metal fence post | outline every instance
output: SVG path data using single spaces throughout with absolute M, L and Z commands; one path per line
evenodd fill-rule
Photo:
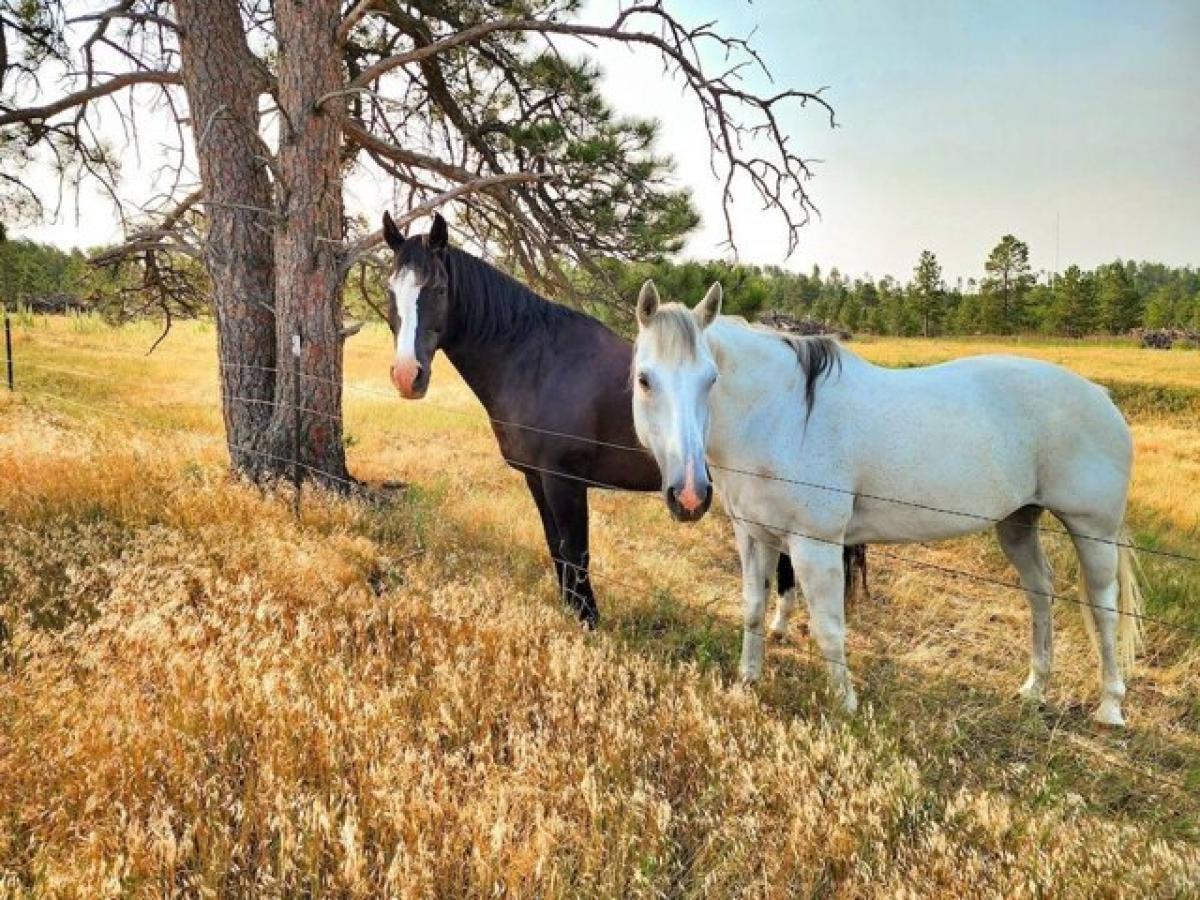
M 301 337 L 299 331 L 292 336 L 292 356 L 293 366 L 292 377 L 293 435 L 292 458 L 292 477 L 294 489 L 293 502 L 294 517 L 300 519 L 301 478 L 300 465 L 301 443 L 301 411 L 300 407 L 301 361 Z
M 9 391 L 15 391 L 13 352 L 12 347 L 11 322 L 8 310 L 7 305 L 4 308 L 5 353 L 6 357 L 7 381 Z

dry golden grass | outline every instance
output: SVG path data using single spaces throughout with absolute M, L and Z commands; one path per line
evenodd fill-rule
M 1200 368 L 1195 351 L 1179 350 L 1166 351 L 1143 349 L 1124 342 L 1088 340 L 1082 341 L 1029 337 L 996 338 L 992 337 L 966 337 L 929 339 L 913 338 L 877 338 L 868 336 L 855 342 L 854 347 L 873 361 L 886 365 L 931 364 L 970 355 L 993 353 L 1014 354 L 1047 360 L 1067 367 L 1081 375 L 1095 380 L 1144 382 L 1175 387 L 1200 388 Z
M 1131 685 L 1125 734 L 1090 726 L 1095 669 L 1076 609 L 1059 609 L 1058 666 L 1049 707 L 1032 710 L 1012 698 L 1026 665 L 1027 615 L 1020 595 L 874 555 L 872 600 L 852 610 L 851 661 L 872 711 L 851 722 L 826 715 L 822 673 L 798 627 L 790 646 L 770 649 L 765 682 L 753 693 L 732 686 L 739 637 L 736 557 L 723 520 L 679 528 L 654 497 L 595 495 L 592 533 L 604 625 L 587 636 L 556 608 L 535 514 L 520 477 L 502 465 L 475 401 L 447 365 L 438 365 L 429 402 L 403 404 L 386 390 L 386 337 L 370 329 L 349 345 L 347 419 L 352 470 L 369 480 L 406 479 L 410 490 L 372 502 L 308 495 L 298 524 L 285 501 L 225 478 L 210 329 L 181 327 L 151 359 L 137 356 L 153 332 L 42 321 L 17 333 L 21 394 L 0 398 L 0 614 L 8 631 L 0 644 L 0 896 L 320 895 L 471 896 L 1185 896 L 1200 889 L 1200 635 L 1150 625 L 1151 648 Z M 1198 552 L 1197 437 L 1178 414 L 1144 410 L 1134 417 L 1139 459 L 1132 511 L 1141 540 Z M 1198 629 L 1193 568 L 1147 559 L 1154 614 Z M 913 559 L 1010 578 L 994 542 L 984 538 L 895 552 Z M 942 352 L 941 344 L 865 345 L 867 355 L 895 360 Z M 1059 538 L 1049 541 L 1064 591 L 1074 573 L 1070 556 Z M 1100 358 L 1070 363 L 1095 377 L 1110 377 Z M 1175 384 L 1166 368 L 1141 371 L 1142 381 Z

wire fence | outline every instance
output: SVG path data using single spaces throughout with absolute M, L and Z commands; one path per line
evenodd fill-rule
M 895 497 L 807 480 L 710 463 L 710 468 L 729 473 L 785 483 L 821 491 L 851 496 L 856 500 L 871 500 L 996 525 L 1007 520 L 994 516 L 929 504 L 908 498 Z M 1065 535 L 1072 539 L 1111 545 L 1133 550 L 1140 554 L 1178 560 L 1200 565 L 1200 556 L 1131 542 L 1070 531 L 1064 527 L 1034 523 L 1007 522 L 1011 526 L 1048 534 Z M 644 455 L 647 451 L 642 446 L 617 443 L 551 429 L 489 415 L 485 413 L 486 421 L 493 426 L 516 429 L 545 436 L 621 451 Z M 396 396 L 393 392 L 339 382 L 310 373 L 300 372 L 299 379 L 335 386 L 344 391 L 394 401 Z M 225 368 L 277 373 L 288 371 L 276 366 L 266 366 L 221 360 L 220 365 Z M 452 415 L 477 418 L 477 413 L 422 399 L 423 405 Z M 297 405 L 296 411 L 341 423 L 344 416 Z M 226 394 L 226 398 L 254 404 L 277 406 L 279 401 Z M 597 483 L 596 487 L 617 491 L 628 490 L 623 487 Z M 62 372 L 90 378 L 89 373 L 67 370 Z
M 1144 613 L 1102 607 L 1072 595 L 1033 588 L 997 577 L 914 557 L 874 544 L 870 553 L 904 565 L 1085 608 L 1098 609 L 1193 636 L 1200 636 L 1200 629 Z M 299 473 L 306 472 L 322 480 L 358 490 L 362 483 L 331 473 L 302 459 L 297 440 L 289 457 L 258 448 L 226 441 L 227 449 L 253 455 L 290 467 L 295 491 L 293 502 L 298 514 L 302 481 Z M 343 391 L 395 401 L 394 392 L 338 382 L 299 370 L 299 347 L 293 345 L 293 359 L 297 362 L 291 369 L 219 360 L 220 365 L 229 369 L 245 369 L 292 376 L 292 397 L 301 397 L 298 383 L 307 380 L 340 386 Z M 799 484 L 811 488 L 849 493 L 853 495 L 993 523 L 1001 520 L 968 512 L 945 509 L 900 498 L 852 492 L 842 488 L 727 467 L 713 467 L 743 475 Z M 642 447 L 610 442 L 485 415 L 483 421 L 492 426 L 519 428 L 546 436 L 642 454 L 647 453 Z M 1077 534 L 1066 529 L 1028 525 L 1039 531 L 1109 544 L 1181 562 L 1200 565 L 1200 557 L 1132 543 Z M 285 406 L 293 412 L 293 436 L 298 440 L 301 412 L 344 424 L 344 416 L 284 401 L 220 393 L 221 400 L 262 404 L 277 408 Z M 714 507 L 709 511 L 729 521 L 763 528 L 771 532 L 844 549 L 844 542 L 764 522 Z M 515 468 L 584 484 L 589 488 L 638 493 L 614 484 L 500 455 L 502 460 Z M 117 380 L 103 374 L 41 363 L 14 362 L 11 349 L 6 356 L 9 368 L 39 370 L 117 384 Z M 421 405 L 478 422 L 478 413 L 423 399 Z M 95 404 L 85 404 L 44 390 L 40 391 L 69 403 L 95 409 Z M 591 571 L 594 577 L 605 578 L 602 573 Z M 580 568 L 564 559 L 559 563 Z M 125 416 L 136 425 L 138 420 Z
M 185 433 L 221 444 L 229 450 L 256 455 L 291 468 L 294 511 L 299 517 L 303 470 L 324 481 L 342 485 L 351 491 L 362 489 L 362 483 L 324 470 L 300 459 L 300 414 L 305 414 L 342 422 L 344 416 L 273 399 L 253 398 L 218 391 L 221 402 L 235 401 L 289 408 L 293 414 L 294 438 L 291 455 L 285 456 L 185 429 L 157 425 L 98 401 L 82 401 L 31 383 L 20 391 L 42 396 L 140 427 L 176 434 Z M 905 565 L 1065 603 L 1115 612 L 1169 631 L 1200 637 L 1199 629 L 1151 615 L 1100 607 L 1070 595 L 1035 590 L 1000 578 L 913 557 L 874 545 L 870 553 Z M 338 386 L 344 391 L 394 401 L 396 396 L 389 391 L 334 381 L 301 371 L 300 344 L 293 344 L 293 366 L 289 369 L 219 360 L 222 367 L 253 369 L 292 377 L 292 397 L 301 397 L 300 383 L 306 379 Z M 121 385 L 115 377 L 61 366 L 15 360 L 8 316 L 5 315 L 5 367 L 9 391 L 16 391 L 16 373 L 23 371 L 51 373 Z M 857 493 L 838 487 L 731 468 L 713 466 L 732 473 L 787 482 L 815 489 L 835 491 L 930 511 L 995 523 L 1001 520 L 968 512 L 945 509 L 904 499 Z M 484 421 L 494 426 L 522 429 L 552 437 L 588 443 L 622 451 L 645 453 L 644 448 L 603 441 L 485 415 Z M 1179 562 L 1200 563 L 1199 556 L 1073 533 L 1068 530 L 1031 525 L 1036 530 L 1111 544 Z M 552 561 L 574 572 L 577 578 L 595 578 L 636 593 L 647 589 L 604 570 L 552 555 Z M 749 519 L 715 507 L 710 511 L 732 522 L 755 525 L 777 533 L 844 548 L 843 542 Z M 583 483 L 603 490 L 628 491 L 620 486 L 566 472 L 509 459 L 501 454 L 503 461 L 516 468 Z M 863 680 L 849 671 L 848 664 L 793 641 L 791 649 L 813 661 L 845 668 L 852 681 L 863 687 Z M 1183 784 L 1114 759 L 1109 763 L 1176 790 L 1185 790 Z M 479 422 L 477 413 L 422 399 L 422 405 Z

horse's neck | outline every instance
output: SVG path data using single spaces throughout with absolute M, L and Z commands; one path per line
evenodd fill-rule
M 473 392 L 490 413 L 495 413 L 501 401 L 501 393 L 511 371 L 523 364 L 523 352 L 529 341 L 516 339 L 515 333 L 521 326 L 521 311 L 501 307 L 505 304 L 524 304 L 526 315 L 530 305 L 548 303 L 535 294 L 523 295 L 524 289 L 507 284 L 508 278 L 484 262 L 460 250 L 454 253 L 450 300 L 451 318 L 450 327 L 441 348 Z
M 736 458 L 745 453 L 745 440 L 770 444 L 763 434 L 747 434 L 747 429 L 786 427 L 788 422 L 805 421 L 804 377 L 795 350 L 776 333 L 751 327 L 738 318 L 721 317 L 704 332 L 721 374 L 713 393 L 710 408 L 712 423 L 709 444 L 710 454 L 718 461 Z M 856 384 L 868 363 L 841 347 L 839 366 L 817 384 L 815 404 L 819 405 L 835 380 L 842 385 Z
M 781 333 L 749 325 L 740 318 L 721 316 L 704 333 L 711 351 L 716 359 L 722 380 L 747 388 L 752 388 L 755 396 L 765 396 L 776 393 L 792 382 L 798 370 L 797 353 Z M 873 369 L 871 364 L 843 346 L 839 346 L 839 366 L 834 372 L 834 378 L 846 373 L 852 377 L 862 371 Z
M 496 345 L 451 339 L 443 344 L 442 349 L 457 371 L 489 413 L 496 413 L 499 401 L 500 387 L 506 382 L 505 374 L 513 363 L 512 355 L 499 350 Z
M 778 336 L 772 333 L 751 328 L 739 319 L 721 316 L 704 333 L 719 370 L 721 379 L 732 393 L 752 393 L 757 397 L 769 393 L 773 387 L 787 383 L 796 366 L 796 354 Z

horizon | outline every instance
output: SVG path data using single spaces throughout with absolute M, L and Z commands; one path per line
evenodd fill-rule
M 1038 283 L 1048 283 L 1048 278 L 1064 273 L 1075 265 L 1084 273 L 1092 273 L 1112 264 L 1143 266 L 1160 265 L 1171 271 L 1200 272 L 1200 263 L 1171 264 L 1157 259 L 1139 259 L 1119 257 L 1087 265 L 1065 260 L 1058 271 L 1031 268 L 1030 272 Z M 825 265 L 816 260 L 809 267 L 778 266 L 791 274 L 811 277 L 814 266 L 818 268 L 821 280 L 829 278 L 835 272 L 849 283 L 871 281 L 876 284 L 890 278 L 902 286 L 907 286 L 913 277 L 912 270 L 902 277 L 892 273 L 848 272 L 835 265 Z M 691 264 L 726 264 L 730 266 L 751 266 L 763 270 L 778 265 L 768 262 L 754 262 L 747 260 L 732 260 L 715 254 L 710 257 L 687 257 L 679 255 L 668 255 L 662 258 L 676 266 Z M 7 243 L 28 242 L 55 249 L 67 254 L 80 253 L 86 257 L 99 250 L 107 249 L 108 245 L 98 244 L 89 246 L 56 244 L 20 234 L 15 234 L 7 238 Z M 977 291 L 984 276 L 981 263 L 979 274 L 970 276 L 943 276 L 943 284 L 947 290 L 962 290 L 966 293 L 973 282 Z M 495 260 L 484 260 L 495 266 Z

